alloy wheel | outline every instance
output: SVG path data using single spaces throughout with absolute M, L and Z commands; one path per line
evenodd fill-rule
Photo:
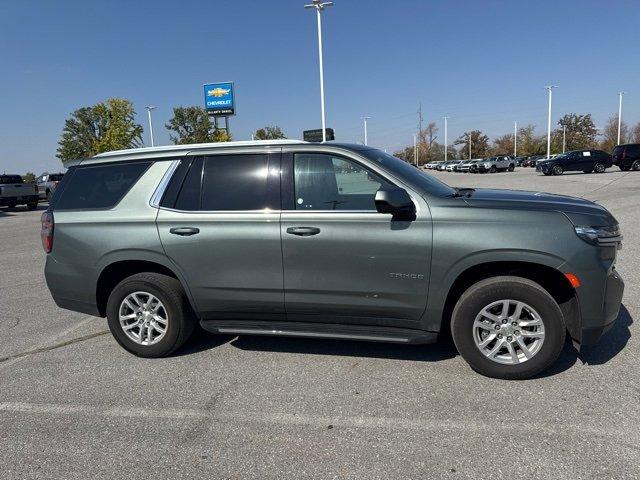
M 477 315 L 473 324 L 473 339 L 476 346 L 485 357 L 497 363 L 510 365 L 523 363 L 531 359 L 540 351 L 545 339 L 545 328 L 541 317 L 532 307 L 523 302 L 510 299 L 506 299 L 493 302 L 483 308 Z
M 121 327 L 127 337 L 137 343 L 143 345 L 153 345 L 159 342 L 166 335 L 169 320 L 167 311 L 162 302 L 155 296 L 147 292 L 139 291 L 130 294 L 123 300 L 119 308 L 119 319 Z

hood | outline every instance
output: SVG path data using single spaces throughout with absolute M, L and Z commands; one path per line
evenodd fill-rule
M 591 201 L 569 196 L 540 192 L 492 189 L 478 189 L 469 197 L 465 197 L 466 203 L 472 207 L 486 208 L 555 211 L 563 213 L 576 225 L 604 226 L 617 224 L 616 220 L 606 208 Z

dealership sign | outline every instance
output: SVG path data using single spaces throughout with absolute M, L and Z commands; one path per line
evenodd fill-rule
M 223 82 L 221 83 L 217 83 L 205 84 L 203 87 L 205 108 L 210 115 L 225 116 L 235 115 L 235 110 L 234 87 L 232 82 Z

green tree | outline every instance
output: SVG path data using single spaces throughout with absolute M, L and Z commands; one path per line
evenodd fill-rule
M 465 132 L 453 143 L 456 145 L 461 145 L 460 154 L 466 160 L 469 156 L 469 138 L 471 141 L 471 158 L 479 158 L 486 157 L 489 153 L 489 137 L 478 130 L 474 130 L 469 132 Z
M 518 129 L 518 155 L 525 156 L 532 156 L 541 155 L 546 152 L 546 141 L 544 135 L 535 135 L 535 126 L 531 124 Z
M 114 150 L 138 147 L 142 145 L 142 139 L 143 127 L 135 122 L 135 111 L 131 102 L 125 99 L 111 98 L 106 101 L 89 107 L 83 107 L 73 112 L 65 122 L 61 138 L 58 143 L 57 157 L 64 161 L 90 157 L 103 152 Z
M 221 142 L 229 141 L 231 138 L 224 129 L 216 129 L 211 121 L 209 116 L 204 108 L 197 106 L 192 106 L 188 107 L 174 107 L 173 110 L 174 115 L 165 126 L 170 131 L 176 134 L 169 137 L 174 144 L 189 144 L 198 143 Z
M 282 130 L 279 126 L 266 126 L 259 129 L 254 133 L 254 139 L 258 140 L 284 139 L 287 138 Z
M 514 141 L 513 134 L 505 134 L 493 140 L 493 143 L 490 149 L 490 153 L 493 155 L 511 155 L 514 150 Z
M 553 132 L 554 142 L 555 147 L 553 150 L 557 153 L 563 151 L 561 146 L 563 131 L 562 127 L 566 127 L 566 151 L 585 149 L 597 148 L 598 144 L 597 139 L 598 132 L 590 114 L 582 115 L 572 113 L 563 116 L 558 122 L 559 128 Z M 558 142 L 560 145 L 558 149 Z
M 609 118 L 602 132 L 602 139 L 600 143 L 599 148 L 607 152 L 612 152 L 615 147 L 618 143 L 617 141 L 618 127 L 618 115 L 611 115 Z M 629 126 L 622 120 L 620 128 L 620 145 L 629 142 Z
M 36 181 L 36 177 L 34 173 L 32 172 L 26 172 L 25 175 L 22 175 L 23 181 L 26 183 L 33 183 Z

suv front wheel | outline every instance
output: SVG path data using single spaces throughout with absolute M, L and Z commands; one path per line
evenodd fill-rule
M 194 329 L 195 321 L 189 302 L 179 281 L 174 278 L 156 273 L 147 272 L 133 275 L 121 281 L 112 291 L 107 302 L 107 317 L 110 330 L 117 342 L 128 351 L 142 357 L 161 357 L 169 355 L 187 341 Z
M 454 343 L 465 361 L 477 372 L 490 377 L 505 379 L 522 379 L 529 378 L 543 371 L 555 362 L 562 350 L 565 339 L 565 327 L 562 314 L 556 301 L 539 284 L 524 278 L 512 276 L 502 276 L 483 280 L 470 287 L 459 299 L 452 314 L 451 327 Z

